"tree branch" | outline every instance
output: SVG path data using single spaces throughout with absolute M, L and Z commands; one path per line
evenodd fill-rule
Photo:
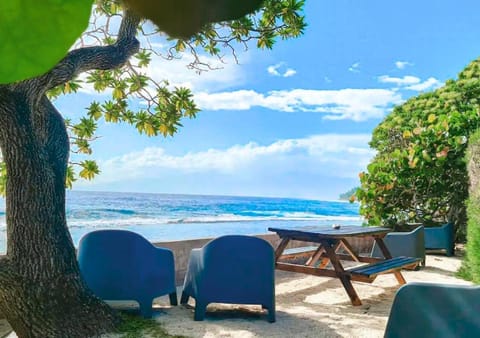
M 140 43 L 136 38 L 137 28 L 140 22 L 140 18 L 130 10 L 126 10 L 122 19 L 117 40 L 114 44 L 106 46 L 85 47 L 70 51 L 65 58 L 60 61 L 52 70 L 36 79 L 39 83 L 39 87 L 43 89 L 43 93 L 50 89 L 67 82 L 71 80 L 80 73 L 90 70 L 105 70 L 118 68 L 124 65 L 132 55 L 138 52 Z

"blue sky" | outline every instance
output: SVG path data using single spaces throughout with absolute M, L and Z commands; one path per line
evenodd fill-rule
M 480 26 L 477 18 L 480 7 L 479 1 L 416 0 L 392 1 L 370 0 L 307 0 L 305 10 L 308 26 L 303 36 L 295 40 L 279 41 L 271 52 L 250 48 L 247 52 L 239 51 L 239 65 L 227 53 L 223 69 L 197 75 L 186 67 L 188 55 L 183 60 L 169 61 L 158 58 L 154 59 L 147 73 L 159 80 L 166 78 L 173 84 L 181 84 L 191 88 L 202 111 L 195 120 L 183 120 L 184 127 L 172 138 L 148 138 L 137 133 L 132 127 L 112 124 L 101 124 L 98 132 L 102 137 L 93 144 L 94 156 L 103 172 L 93 182 L 78 181 L 73 189 L 86 190 L 293 197 L 335 200 L 339 194 L 358 185 L 358 173 L 365 168 L 373 154 L 368 145 L 372 130 L 395 105 L 418 93 L 439 87 L 471 61 L 480 56 Z M 66 117 L 79 118 L 91 100 L 101 100 L 100 95 L 90 93 L 87 88 L 84 92 L 59 99 L 56 104 Z

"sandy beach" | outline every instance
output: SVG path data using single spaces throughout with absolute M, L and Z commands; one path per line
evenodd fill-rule
M 193 300 L 191 299 L 188 307 L 181 306 L 169 307 L 166 296 L 156 299 L 154 319 L 161 323 L 169 333 L 191 337 L 236 337 L 240 338 L 261 337 L 370 337 L 383 337 L 384 332 L 394 295 L 398 287 L 396 279 L 391 274 L 379 276 L 372 284 L 355 282 L 354 286 L 363 302 L 362 306 L 352 306 L 339 280 L 323 277 L 308 276 L 301 274 L 277 271 L 276 280 L 276 292 L 277 322 L 268 323 L 264 312 L 257 306 L 236 306 L 216 304 L 209 305 L 206 319 L 201 322 L 193 322 Z M 403 274 L 407 282 L 430 282 L 456 284 L 470 284 L 455 277 L 454 273 L 461 264 L 461 257 L 447 257 L 443 255 L 427 255 L 427 266 L 418 271 L 403 270 Z M 8 335 L 8 324 L 4 321 L 0 321 L 0 337 L 17 337 L 12 333 Z M 182 294 L 180 287 L 178 295 Z
M 384 332 L 394 295 L 398 287 L 395 277 L 391 274 L 379 276 L 372 284 L 353 283 L 363 303 L 361 306 L 352 306 L 348 297 L 339 280 L 335 279 L 277 271 L 276 290 L 277 322 L 272 324 L 267 322 L 264 314 L 258 317 L 259 307 L 243 307 L 212 304 L 209 308 L 211 312 L 203 322 L 193 322 L 193 310 L 181 306 L 165 309 L 155 319 L 163 324 L 169 333 L 197 337 L 240 337 L 244 338 L 259 337 L 383 337 Z M 446 257 L 442 255 L 427 255 L 427 267 L 417 271 L 402 271 L 407 282 L 429 282 L 459 284 L 470 284 L 455 277 L 454 273 L 459 267 L 462 260 L 458 257 Z M 239 308 L 251 311 L 232 311 L 232 308 Z

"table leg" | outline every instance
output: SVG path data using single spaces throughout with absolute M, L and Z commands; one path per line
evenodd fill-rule
M 318 261 L 320 257 L 325 251 L 325 249 L 320 245 L 319 247 L 311 257 L 306 261 L 305 265 L 312 266 Z
M 323 258 L 322 259 L 322 260 L 318 267 L 322 269 L 323 269 L 327 266 L 330 261 L 331 260 L 327 257 Z M 341 245 L 341 242 L 337 242 L 333 247 L 334 252 L 337 253 L 337 252 Z M 323 251 L 324 252 L 326 252 L 324 248 Z M 322 244 L 320 247 L 323 248 Z
M 347 240 L 342 238 L 340 241 L 341 241 L 341 244 L 345 250 L 355 261 L 359 262 L 360 260 L 358 256 L 355 252 L 351 245 L 350 244 Z
M 284 250 L 288 244 L 290 240 L 289 238 L 282 238 L 281 242 L 280 243 L 276 249 L 275 252 L 275 261 L 276 263 L 282 254 Z
M 384 236 L 380 237 L 381 236 L 375 236 L 374 238 L 381 251 L 385 258 L 385 259 L 389 259 L 393 257 L 392 256 L 389 251 L 387 247 L 383 241 Z M 406 284 L 406 281 L 400 271 L 395 271 L 394 274 L 399 284 L 404 285 L 402 284 Z
M 347 293 L 351 300 L 351 303 L 355 306 L 362 305 L 361 301 L 353 286 L 351 282 L 350 276 L 347 275 L 339 259 L 337 258 L 335 250 L 339 244 L 338 240 L 331 241 L 327 240 L 322 240 L 321 243 L 325 250 L 335 271 L 337 276 L 341 281 Z

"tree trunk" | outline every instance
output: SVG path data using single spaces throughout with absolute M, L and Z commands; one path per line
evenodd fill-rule
M 88 290 L 81 278 L 73 244 L 66 224 L 65 207 L 65 180 L 69 149 L 69 140 L 62 117 L 43 93 L 38 98 L 36 88 L 27 84 L 23 86 L 0 86 L 0 145 L 8 173 L 6 187 L 7 255 L 0 262 L 0 308 L 19 337 L 87 337 L 110 331 L 114 328 L 116 317 L 111 309 Z
M 0 310 L 19 337 L 66 337 L 70 338 L 95 336 L 113 330 L 118 319 L 112 309 L 92 294 L 85 285 L 81 277 L 72 240 L 66 224 L 65 201 L 65 181 L 69 150 L 69 141 L 65 125 L 62 117 L 45 95 L 48 90 L 71 80 L 81 73 L 93 69 L 107 70 L 122 67 L 139 48 L 139 43 L 135 36 L 140 18 L 127 9 L 123 15 L 116 42 L 106 46 L 86 47 L 73 50 L 50 71 L 38 77 L 12 84 L 0 85 L 0 146 L 7 171 L 6 194 L 7 255 L 0 259 Z

